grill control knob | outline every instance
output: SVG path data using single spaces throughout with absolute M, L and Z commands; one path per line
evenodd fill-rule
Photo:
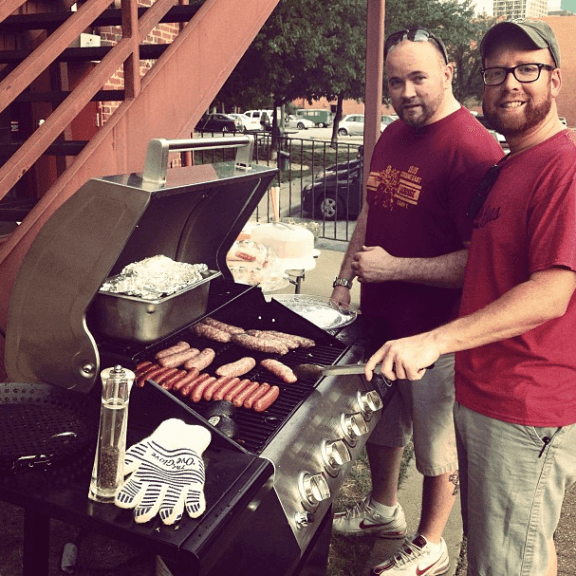
M 302 472 L 299 479 L 299 487 L 304 506 L 317 507 L 319 503 L 326 499 L 330 498 L 330 490 L 327 481 L 322 473 L 311 474 L 306 472 Z
M 306 511 L 302 512 L 297 512 L 295 515 L 295 522 L 298 527 L 303 527 L 312 524 L 315 519 L 315 515 L 311 512 Z
M 364 393 L 359 391 L 357 397 L 360 409 L 365 419 L 369 420 L 374 412 L 382 409 L 383 405 L 382 399 L 379 393 L 373 390 Z
M 369 429 L 361 413 L 356 413 L 354 414 L 343 414 L 342 417 L 341 422 L 345 439 L 350 446 L 355 446 L 358 437 L 368 433 Z
M 340 468 L 346 463 L 351 461 L 351 455 L 344 441 L 340 439 L 334 441 L 326 440 L 322 443 L 322 454 L 324 462 L 326 465 L 327 472 L 333 477 L 337 476 Z

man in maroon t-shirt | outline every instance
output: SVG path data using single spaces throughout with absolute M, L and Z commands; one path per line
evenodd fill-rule
M 485 115 L 510 144 L 510 152 L 491 173 L 473 211 L 474 225 L 459 319 L 428 332 L 386 343 L 367 363 L 367 377 L 379 361 L 386 376 L 419 380 L 423 369 L 447 352 L 456 352 L 456 396 L 455 413 L 469 575 L 554 576 L 558 573 L 553 539 L 565 492 L 576 480 L 576 296 L 576 136 L 558 120 L 556 98 L 561 88 L 560 49 L 551 27 L 543 21 L 527 19 L 499 23 L 488 31 L 482 42 Z
M 453 67 L 440 40 L 425 30 L 415 28 L 390 35 L 384 45 L 390 97 L 400 120 L 388 126 L 378 141 L 371 160 L 366 202 L 360 215 L 332 294 L 334 300 L 346 304 L 350 302 L 350 283 L 355 276 L 361 283 L 361 311 L 383 327 L 382 333 L 396 338 L 432 329 L 454 317 L 459 300 L 472 224 L 466 215 L 472 194 L 485 172 L 504 155 L 496 140 L 452 95 Z M 404 514 L 397 500 L 398 478 L 404 447 L 412 436 L 417 469 L 424 475 L 421 519 L 417 532 L 403 542 L 401 554 L 388 558 L 373 568 L 373 574 L 411 576 L 420 573 L 422 560 L 433 574 L 441 574 L 448 568 L 449 558 L 442 534 L 456 497 L 458 480 L 456 446 L 453 421 L 454 389 L 454 356 L 447 355 L 437 361 L 425 387 L 407 381 L 397 384 L 399 389 L 382 415 L 367 444 L 372 478 L 372 493 L 347 511 L 335 515 L 333 527 L 336 532 L 351 535 L 375 533 L 385 538 L 404 538 L 407 530 Z

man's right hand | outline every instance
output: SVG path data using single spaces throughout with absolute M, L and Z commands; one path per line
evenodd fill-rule
M 346 308 L 349 307 L 351 300 L 351 293 L 350 289 L 343 286 L 336 286 L 333 290 L 332 294 L 330 299 L 339 305 Z

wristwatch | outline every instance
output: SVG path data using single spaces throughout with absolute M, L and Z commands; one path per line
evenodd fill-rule
M 353 281 L 353 279 L 349 279 L 351 280 L 345 278 L 335 277 L 333 284 L 333 288 L 340 286 L 347 287 L 345 288 L 351 289 Z

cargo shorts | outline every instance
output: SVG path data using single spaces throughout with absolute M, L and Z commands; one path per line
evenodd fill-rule
M 415 460 L 418 471 L 425 476 L 438 476 L 458 470 L 458 465 L 453 413 L 455 396 L 454 383 L 454 354 L 445 354 L 436 361 L 434 368 L 428 369 L 420 381 L 398 380 L 396 392 L 384 410 L 368 441 L 371 445 L 377 445 L 392 448 L 405 446 L 413 438 Z
M 460 465 L 461 506 L 464 528 L 467 540 L 468 575 L 473 576 L 542 576 L 546 572 L 549 556 L 549 545 L 559 520 L 565 492 L 576 480 L 576 424 L 559 428 L 547 428 L 517 425 L 493 419 L 456 403 L 455 417 Z

